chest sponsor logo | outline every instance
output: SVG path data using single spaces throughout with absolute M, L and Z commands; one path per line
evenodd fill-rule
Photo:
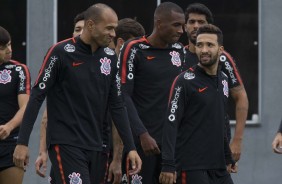
M 223 87 L 223 91 L 224 95 L 228 98 L 229 97 L 229 93 L 228 82 L 225 80 L 222 81 Z
M 100 69 L 101 69 L 101 73 L 106 74 L 104 75 L 109 75 L 111 72 L 111 64 L 110 66 L 111 60 L 106 57 L 100 59 L 101 64 Z
M 178 108 L 178 101 L 179 97 L 182 87 L 176 87 L 175 90 L 175 94 L 173 100 L 169 103 L 171 103 L 171 107 L 170 112 L 171 113 L 168 117 L 169 121 L 173 122 L 175 119 L 175 113 Z
M 195 74 L 190 72 L 186 72 L 184 75 L 184 79 L 189 80 L 194 79 L 195 78 Z
M 141 182 L 142 179 L 142 176 L 140 176 L 137 174 L 136 174 L 132 176 L 132 179 L 131 184 L 142 184 L 142 180 Z
M 234 69 L 232 68 L 230 64 L 227 60 L 226 56 L 225 55 L 221 55 L 220 57 L 220 61 L 225 65 L 223 67 L 227 70 L 229 75 L 231 79 L 233 84 L 237 82 L 237 80 L 234 73 Z
M 139 44 L 139 47 L 142 49 L 146 49 L 150 48 L 150 46 L 143 44 Z
M 64 46 L 65 51 L 70 52 L 74 52 L 75 50 L 75 46 L 70 44 L 68 44 Z
M 104 49 L 105 53 L 109 55 L 114 55 L 115 53 L 113 50 L 107 47 L 105 48 Z
M 172 56 L 171 60 L 172 64 L 178 67 L 181 66 L 181 62 L 180 55 L 178 52 L 174 51 L 170 52 L 171 57 Z
M 80 173 L 76 173 L 74 172 L 68 176 L 70 179 L 70 184 L 82 184 L 82 179 L 80 177 Z
M 9 70 L 3 69 L 5 70 L 0 71 L 0 83 L 4 84 L 8 84 L 7 83 L 11 82 L 11 80 L 12 78 L 10 74 L 12 72 Z

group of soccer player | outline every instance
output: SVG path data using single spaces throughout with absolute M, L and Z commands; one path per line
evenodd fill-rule
M 99 3 L 92 6 L 75 18 L 73 37 L 53 45 L 47 52 L 35 83 L 31 90 L 29 73 L 26 66 L 11 60 L 11 39 L 8 32 L 0 26 L 0 89 L 1 95 L 0 108 L 0 183 L 22 183 L 25 168 L 29 161 L 28 154 L 29 137 L 41 106 L 46 96 L 47 104 L 42 120 L 39 155 L 36 161 L 36 173 L 45 178 L 48 156 L 52 164 L 49 182 L 59 184 L 72 183 L 95 184 L 105 183 L 184 184 L 233 184 L 230 173 L 237 172 L 240 157 L 244 129 L 248 111 L 248 99 L 243 83 L 233 58 L 223 49 L 223 35 L 220 29 L 213 24 L 213 15 L 205 5 L 198 3 L 191 4 L 184 10 L 173 2 L 163 2 L 154 11 L 154 27 L 151 34 L 146 34 L 142 25 L 135 20 L 127 18 L 119 20 L 114 10 L 107 5 Z M 235 102 L 236 125 L 233 138 L 231 139 L 227 105 L 230 95 Z M 184 46 L 178 40 L 185 31 L 188 37 L 188 45 Z

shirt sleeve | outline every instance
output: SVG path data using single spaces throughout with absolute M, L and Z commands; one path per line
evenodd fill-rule
M 228 77 L 229 88 L 231 89 L 240 85 L 243 85 L 243 83 L 238 69 L 236 65 L 235 61 L 229 53 L 225 51 L 223 51 L 223 52 L 220 56 L 220 61 L 222 65 L 222 70 Z
M 16 67 L 16 71 L 18 72 L 18 79 L 19 77 L 18 86 L 18 94 L 26 94 L 30 95 L 31 85 L 30 73 L 27 66 L 23 64 L 20 64 L 20 65 Z
M 125 106 L 124 101 L 122 97 L 122 94 L 120 81 L 121 81 L 119 73 L 115 67 L 114 71 L 115 77 L 113 77 L 109 99 L 111 116 L 116 127 L 123 142 L 125 151 L 128 152 L 135 149 L 135 147 L 129 122 L 127 110 Z M 119 62 L 117 65 L 113 65 L 115 66 L 119 65 Z
M 53 86 L 57 78 L 59 67 L 60 60 L 59 56 L 55 50 L 56 50 L 54 45 L 47 53 L 44 60 L 40 70 L 39 73 L 38 77 L 31 91 L 31 93 L 23 118 L 19 134 L 18 142 L 16 143 L 24 145 L 28 145 L 29 139 L 32 129 L 37 117 L 38 113 L 43 102 L 49 89 Z
M 185 96 L 185 92 L 183 83 L 180 81 L 178 76 L 174 81 L 171 87 L 169 100 L 167 114 L 166 112 L 166 117 L 163 129 L 162 150 L 162 172 L 173 172 L 176 170 L 175 163 L 175 149 L 177 133 L 178 132 L 177 128 L 178 128 L 184 113 Z
M 120 70 L 122 87 L 124 98 L 128 112 L 132 130 L 135 135 L 139 136 L 144 133 L 148 131 L 147 130 L 144 125 L 138 114 L 137 110 L 132 99 L 132 96 L 134 89 L 135 69 L 138 62 L 136 58 L 137 48 L 132 47 L 133 42 L 129 42 L 124 45 L 124 46 L 121 51 L 119 58 L 120 64 L 121 65 Z

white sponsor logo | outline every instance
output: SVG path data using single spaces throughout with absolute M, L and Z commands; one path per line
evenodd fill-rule
M 21 74 L 19 76 L 20 80 L 20 84 L 18 85 L 20 85 L 20 89 L 18 90 L 22 91 L 26 90 L 25 89 L 24 83 L 26 78 L 23 71 L 22 70 L 18 73 Z
M 44 76 L 42 80 L 44 81 L 40 83 L 39 82 L 39 87 L 40 89 L 44 89 L 46 86 L 46 84 L 45 84 L 49 78 L 50 78 L 52 69 L 55 63 L 58 59 L 56 56 L 51 56 L 51 58 L 50 62 L 48 66 L 49 67 L 44 70 L 45 71 Z
M 105 53 L 109 55 L 114 55 L 115 53 L 113 50 L 107 47 L 105 48 L 104 49 Z
M 228 98 L 229 97 L 229 93 L 228 82 L 225 80 L 222 81 L 223 87 L 223 91 L 224 95 Z
M 5 84 L 11 82 L 12 77 L 11 77 L 10 73 L 12 72 L 9 70 L 4 69 L 3 71 L 0 71 L 0 83 Z
M 178 107 L 178 105 L 177 105 L 179 97 L 182 87 L 176 87 L 175 89 L 175 93 L 174 98 L 171 102 L 171 107 L 170 111 L 171 113 L 168 117 L 168 118 L 170 121 L 174 121 L 175 119 L 175 113 Z
M 68 52 L 74 52 L 75 50 L 75 46 L 70 44 L 68 44 L 64 46 L 64 49 Z
M 139 44 L 139 47 L 142 49 L 146 49 L 150 48 L 150 46 L 143 44 Z
M 134 76 L 132 72 L 133 72 L 133 66 L 134 68 L 133 61 L 134 60 L 137 50 L 138 49 L 133 48 L 132 50 L 131 48 L 131 52 L 128 62 L 128 72 L 129 70 L 128 76 L 127 74 L 128 79 L 133 79 Z
M 14 65 L 6 65 L 5 67 L 6 69 L 10 69 L 16 66 Z
M 172 45 L 172 47 L 177 49 L 181 49 L 181 45 L 177 43 L 176 43 Z
M 17 66 L 15 70 L 17 71 L 21 71 L 22 69 L 22 67 L 21 66 Z
M 171 57 L 172 56 L 171 60 L 173 65 L 177 66 L 177 67 L 181 66 L 181 62 L 180 55 L 178 52 L 174 51 L 173 51 L 171 52 L 170 53 Z
M 80 173 L 76 173 L 74 172 L 68 176 L 70 179 L 70 184 L 82 184 L 82 179 L 80 177 Z
M 122 181 L 121 179 L 122 183 L 128 183 L 128 179 L 126 174 L 123 174 L 122 179 Z
M 111 60 L 106 57 L 105 57 L 100 59 L 100 63 L 102 64 L 100 68 L 101 69 L 101 73 L 106 74 L 104 75 L 109 75 L 111 72 L 111 64 L 110 66 Z
M 184 79 L 189 80 L 194 79 L 195 78 L 195 74 L 190 72 L 186 72 L 184 75 Z
M 119 71 L 116 75 L 117 91 L 117 95 L 120 96 L 121 94 L 121 79 L 119 75 Z
M 233 69 L 230 65 L 228 61 L 226 61 L 226 56 L 225 55 L 221 55 L 220 57 L 220 61 L 224 63 L 225 67 L 224 65 L 225 69 L 228 71 L 230 78 L 231 76 L 232 82 L 233 84 L 237 82 L 237 80 L 234 74 L 234 70 Z

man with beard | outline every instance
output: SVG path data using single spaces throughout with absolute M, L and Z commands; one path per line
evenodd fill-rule
M 226 105 L 228 98 L 228 77 L 220 70 L 218 70 L 219 57 L 223 49 L 223 36 L 221 30 L 214 25 L 208 24 L 199 28 L 197 32 L 196 53 L 199 59 L 199 63 L 177 77 L 172 84 L 166 117 L 163 131 L 162 158 L 162 171 L 159 178 L 159 182 L 163 184 L 183 183 L 192 184 L 234 184 L 227 170 L 231 168 L 231 154 L 225 132 L 225 123 Z M 176 170 L 178 174 L 176 178 Z
M 219 58 L 219 65 L 224 73 L 228 76 L 228 80 L 230 91 L 231 96 L 235 102 L 236 110 L 235 109 L 236 121 L 236 126 L 233 139 L 232 140 L 230 146 L 232 153 L 233 158 L 236 162 L 240 159 L 242 143 L 244 129 L 247 116 L 248 112 L 248 100 L 246 92 L 241 78 L 238 70 L 236 66 L 235 62 L 229 53 L 223 50 Z M 209 23 L 213 23 L 213 16 L 211 12 L 205 5 L 198 3 L 193 3 L 188 6 L 185 11 L 185 30 L 187 33 L 189 44 L 186 48 L 186 59 L 185 68 L 187 69 L 199 62 L 195 52 L 196 33 L 199 28 L 200 27 Z M 231 134 L 228 114 L 226 114 L 226 123 L 227 135 L 230 142 L 231 139 Z
M 136 146 L 143 163 L 140 175 L 135 175 L 130 178 L 128 183 L 135 183 L 158 184 L 158 179 L 161 168 L 161 156 L 160 154 L 162 138 L 162 129 L 164 122 L 164 118 L 163 114 L 166 110 L 170 86 L 176 76 L 181 72 L 184 59 L 184 50 L 182 45 L 178 41 L 183 32 L 183 28 L 185 20 L 182 8 L 175 4 L 170 2 L 164 2 L 157 7 L 154 14 L 154 27 L 153 31 L 150 35 L 135 39 L 125 43 L 120 55 L 120 70 L 122 87 L 131 125 L 132 130 L 136 137 Z

